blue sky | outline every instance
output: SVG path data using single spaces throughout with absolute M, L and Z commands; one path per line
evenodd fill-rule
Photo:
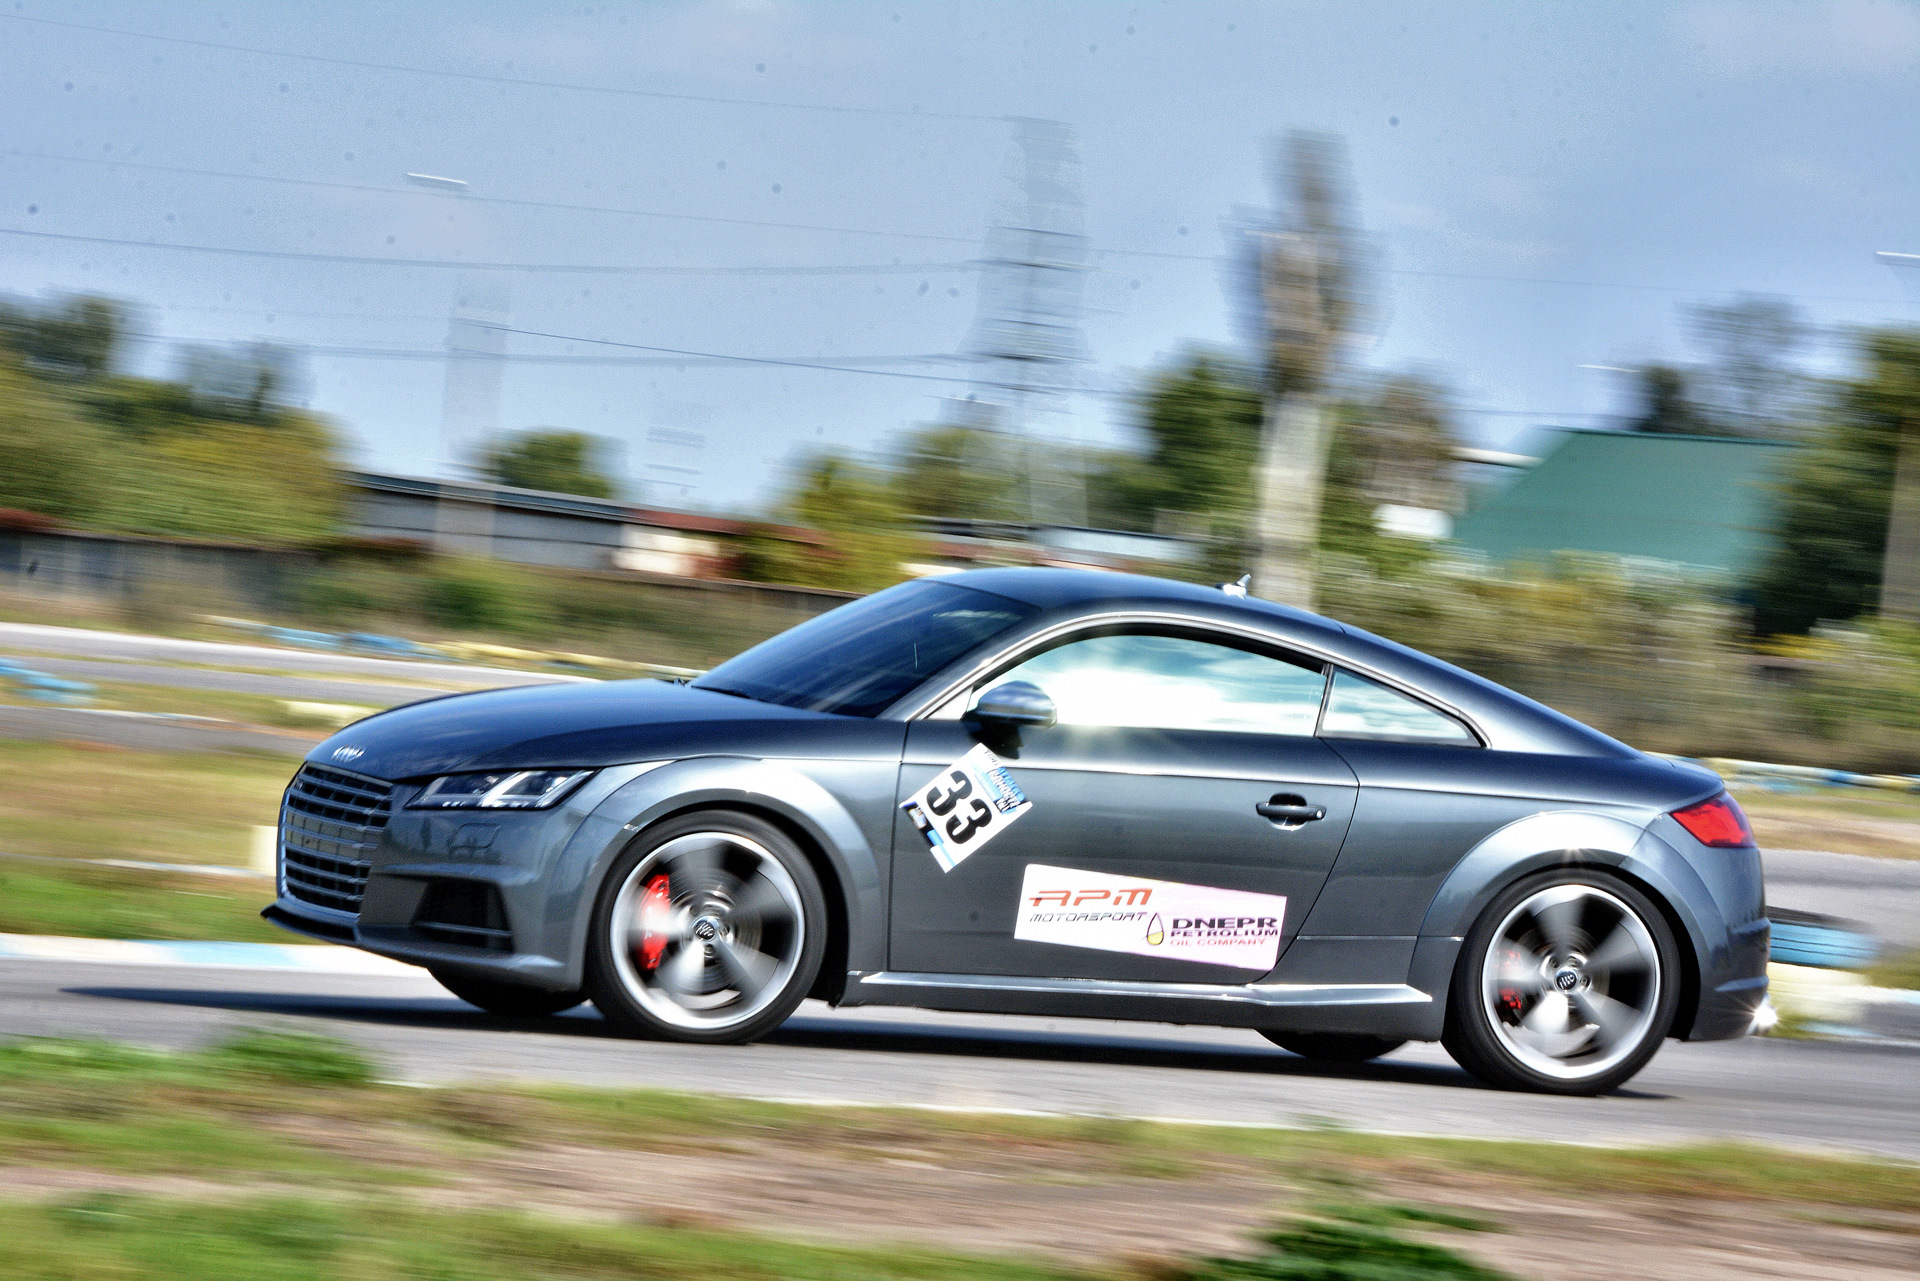
M 1588 422 L 1622 404 L 1620 376 L 1581 367 L 1687 354 L 1676 307 L 1748 291 L 1791 295 L 1824 326 L 1920 321 L 1920 280 L 1874 261 L 1877 249 L 1920 253 L 1920 6 L 1888 0 L 1634 5 L 1374 4 L 128 4 L 7 0 L 0 13 L 0 228 L 42 235 L 0 234 L 0 290 L 100 290 L 142 302 L 140 361 L 164 371 L 173 342 L 271 339 L 312 349 L 310 405 L 336 419 L 361 463 L 419 475 L 443 471 L 441 348 L 455 295 L 484 281 L 506 292 L 511 323 L 499 425 L 572 427 L 619 441 L 620 468 L 654 502 L 727 509 L 768 502 L 795 456 L 818 445 L 870 452 L 938 413 L 975 314 L 980 246 L 1002 185 L 1018 115 L 1065 121 L 1078 132 L 1091 260 L 1087 385 L 1122 390 L 1184 344 L 1234 341 L 1219 259 L 1225 218 L 1265 199 L 1268 142 L 1290 126 L 1336 131 L 1348 140 L 1364 221 L 1383 251 L 1388 321 L 1363 363 L 1429 369 L 1455 387 L 1469 439 L 1500 446 L 1537 424 Z M 530 357 L 647 354 L 568 338 L 809 362 L 884 359 L 898 377 L 779 366 L 567 365 Z M 112 239 L 314 255 L 628 269 L 620 272 L 485 272 L 308 258 L 188 253 L 101 243 Z M 1088 443 L 1131 439 L 1125 396 L 1080 395 L 1048 430 Z M 474 200 L 409 185 L 409 171 L 463 178 Z

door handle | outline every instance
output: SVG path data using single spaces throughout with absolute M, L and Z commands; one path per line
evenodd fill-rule
M 1307 804 L 1302 796 L 1281 794 L 1272 797 L 1269 801 L 1256 804 L 1254 808 L 1259 815 L 1277 824 L 1287 826 L 1298 826 L 1308 822 L 1325 819 L 1326 809 L 1322 806 Z

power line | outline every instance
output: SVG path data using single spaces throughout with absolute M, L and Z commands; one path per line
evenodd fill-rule
M 978 237 L 755 219 L 467 194 L 463 200 L 502 206 L 764 228 L 888 238 L 946 244 L 978 244 Z M 0 153 L 20 158 L 109 167 L 117 166 L 193 176 L 375 194 L 417 196 L 419 191 L 385 186 L 173 166 L 125 159 L 55 155 L 14 149 Z M 1691 294 L 1704 292 L 1698 287 L 1629 282 L 1534 277 L 1404 268 L 1381 268 L 1381 274 L 1400 277 Z M 1221 260 L 1214 254 L 1120 248 L 1094 248 L 1093 258 L 1128 258 L 1215 265 Z M 1784 296 L 1811 302 L 1885 303 L 1887 299 L 1860 296 L 1793 294 Z
M 943 354 L 846 358 L 838 364 L 809 364 L 804 357 L 776 357 L 762 358 L 715 354 L 705 355 L 594 356 L 573 354 L 467 352 L 445 348 L 401 348 L 319 345 L 290 340 L 276 344 L 300 355 L 349 359 L 382 359 L 416 361 L 466 360 L 528 365 L 682 367 L 692 365 L 727 366 L 743 362 L 783 364 L 848 372 L 869 372 L 888 364 L 921 364 L 951 362 L 957 358 Z M 152 333 L 125 334 L 128 339 L 192 344 L 224 341 L 220 339 L 194 338 Z
M 647 345 L 485 324 L 476 326 L 502 333 L 656 353 L 673 356 L 705 358 L 724 364 L 748 364 L 861 374 L 912 380 L 950 383 L 967 381 L 966 374 L 939 375 L 854 367 L 783 358 L 758 357 Z
M 881 237 L 928 242 L 975 245 L 980 238 L 913 232 L 752 219 L 469 194 L 462 194 L 461 200 L 510 207 L 593 213 L 728 225 Z M 111 167 L 121 166 L 155 172 L 364 193 L 419 197 L 421 191 L 387 186 L 202 169 L 123 159 L 53 155 L 14 149 L 0 154 L 30 159 Z
M 924 274 L 974 271 L 972 263 L 949 263 L 670 267 L 666 266 L 612 266 L 588 264 L 536 264 L 437 259 L 390 258 L 144 241 L 0 227 L 0 234 L 122 247 L 371 266 L 539 273 L 668 276 L 724 275 L 857 275 Z
M 270 49 L 182 37 L 154 34 L 16 14 L 0 14 L 5 18 L 44 26 L 208 49 L 290 59 L 316 64 L 428 76 L 456 80 L 660 100 L 821 112 L 835 114 L 1001 123 L 1002 116 L 745 99 L 496 75 L 384 63 Z

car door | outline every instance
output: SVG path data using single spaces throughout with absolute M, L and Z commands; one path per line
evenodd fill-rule
M 1175 629 L 1132 629 L 1075 635 L 1014 659 L 973 686 L 971 697 L 1008 680 L 1029 680 L 1052 698 L 1059 722 L 994 746 L 1032 807 L 947 871 L 908 814 L 897 813 L 893 843 L 890 967 L 896 971 L 1178 982 L 1246 982 L 1266 972 L 1310 909 L 1341 846 L 1354 807 L 1355 777 L 1337 753 L 1313 736 L 1326 681 L 1323 666 L 1225 634 Z M 898 799 L 916 797 L 981 739 L 977 723 L 935 716 L 908 727 Z
M 1315 940 L 1399 939 L 1400 953 L 1369 946 L 1367 954 L 1383 963 L 1389 955 L 1411 956 L 1414 938 L 1441 882 L 1465 854 L 1492 832 L 1545 806 L 1527 793 L 1526 784 L 1541 774 L 1539 758 L 1488 750 L 1460 720 L 1410 695 L 1344 669 L 1334 669 L 1320 734 L 1353 770 L 1361 785 L 1356 813 L 1340 859 L 1304 930 Z M 1565 757 L 1544 762 L 1566 768 Z

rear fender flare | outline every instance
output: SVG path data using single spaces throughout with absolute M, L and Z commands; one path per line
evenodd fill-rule
M 1636 881 L 1664 907 L 1681 928 L 1684 944 L 1691 949 L 1695 971 L 1727 941 L 1725 923 L 1702 921 L 1691 905 L 1715 901 L 1696 870 L 1672 846 L 1645 830 L 1652 817 L 1640 822 L 1582 811 L 1549 811 L 1520 819 L 1483 839 L 1453 870 L 1438 890 L 1420 929 L 1422 938 L 1462 939 L 1494 899 L 1522 877 L 1561 867 L 1601 867 Z M 1412 981 L 1443 1000 L 1451 966 L 1447 975 L 1420 975 Z

